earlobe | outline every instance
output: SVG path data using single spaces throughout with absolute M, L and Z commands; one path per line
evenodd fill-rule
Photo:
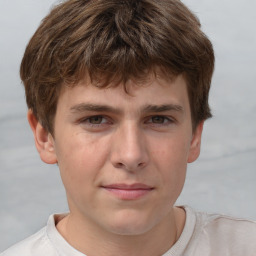
M 53 164 L 57 163 L 57 159 L 54 146 L 54 140 L 52 136 L 40 123 L 36 118 L 33 113 L 32 110 L 28 110 L 27 117 L 29 123 L 34 135 L 35 144 L 40 156 L 41 160 L 48 164 Z
M 199 156 L 200 155 L 201 141 L 202 134 L 204 122 L 203 120 L 196 128 L 193 135 L 191 143 L 190 148 L 189 154 L 187 162 L 190 163 L 194 162 Z

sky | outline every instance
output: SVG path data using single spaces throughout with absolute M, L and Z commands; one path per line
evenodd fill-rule
M 197 162 L 189 165 L 185 188 L 176 204 L 187 204 L 198 210 L 210 212 L 217 212 L 256 220 L 256 99 L 256 21 L 255 17 L 256 1 L 252 0 L 241 1 L 237 0 L 185 0 L 184 2 L 200 19 L 203 31 L 207 34 L 214 46 L 216 57 L 216 66 L 210 94 L 210 103 L 213 113 L 213 118 L 205 122 L 201 156 Z M 50 0 L 0 0 L 0 172 L 0 252 L 14 243 L 28 236 L 45 225 L 49 214 L 68 210 L 65 197 L 65 192 L 62 186 L 57 167 L 42 163 L 35 149 L 32 134 L 26 120 L 26 110 L 24 91 L 19 76 L 19 65 L 27 43 L 43 18 L 56 1 Z

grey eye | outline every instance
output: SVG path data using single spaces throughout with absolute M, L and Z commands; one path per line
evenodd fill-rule
M 91 117 L 87 120 L 92 124 L 101 124 L 103 119 L 103 117 L 101 116 L 93 116 L 95 117 Z
M 154 123 L 161 124 L 165 122 L 165 117 L 159 116 L 156 116 L 152 117 L 152 123 Z

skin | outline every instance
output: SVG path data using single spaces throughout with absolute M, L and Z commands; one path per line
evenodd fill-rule
M 173 206 L 182 190 L 185 180 L 187 164 L 196 160 L 199 156 L 203 123 L 199 124 L 193 133 L 191 115 L 185 79 L 181 76 L 171 80 L 152 76 L 142 86 L 138 86 L 135 81 L 129 80 L 128 85 L 132 95 L 125 93 L 122 85 L 114 88 L 102 89 L 94 87 L 88 82 L 83 82 L 72 88 L 63 87 L 58 103 L 54 126 L 54 137 L 46 131 L 36 119 L 31 111 L 28 112 L 28 119 L 34 134 L 36 146 L 42 160 L 47 163 L 52 164 L 58 163 L 61 175 L 66 191 L 70 210 L 70 214 L 57 223 L 57 228 L 62 235 L 73 247 L 89 256 L 94 255 L 160 255 L 167 251 L 178 239 L 184 226 L 185 218 L 185 213 L 183 209 Z M 120 188 L 115 184 L 127 185 L 129 189 Z M 135 184 L 135 188 L 129 186 Z M 137 187 L 146 186 L 142 189 Z

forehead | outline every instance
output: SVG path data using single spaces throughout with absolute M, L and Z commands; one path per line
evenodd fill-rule
M 100 88 L 92 84 L 88 81 L 81 81 L 76 85 L 72 87 L 63 87 L 59 96 L 58 107 L 72 108 L 73 104 L 81 104 L 85 103 L 110 105 L 117 108 L 125 107 L 131 109 L 139 108 L 148 104 L 154 105 L 169 104 L 179 105 L 185 109 L 189 108 L 189 103 L 186 82 L 183 76 L 181 75 L 172 79 L 155 76 L 151 76 L 141 80 L 128 80 L 126 84 L 121 83 L 114 86 L 109 86 L 104 88 Z
M 155 78 L 137 82 L 130 79 L 127 84 L 127 90 L 126 92 L 122 83 L 114 87 L 99 88 L 89 83 L 81 82 L 73 87 L 65 87 L 61 92 L 57 106 L 57 115 L 62 116 L 82 113 L 87 111 L 96 112 L 112 112 L 118 114 L 128 113 L 133 116 L 136 114 L 146 112 L 160 112 L 171 110 L 182 113 L 190 117 L 190 106 L 187 91 L 186 80 L 181 75 L 171 80 L 169 79 Z
M 123 88 L 124 92 L 125 92 L 129 95 L 131 95 L 141 87 L 146 88 L 150 87 L 151 85 L 155 86 L 156 84 L 163 87 L 167 87 L 171 86 L 175 84 L 180 84 L 182 83 L 187 85 L 186 76 L 181 74 L 175 75 L 166 71 L 156 67 L 153 71 L 145 72 L 138 77 L 130 77 L 127 79 L 117 76 L 116 78 L 114 74 L 112 78 L 107 76 L 107 81 L 103 73 L 102 77 L 99 76 L 95 77 L 90 75 L 87 70 L 83 78 L 78 80 L 74 83 L 68 84 L 63 83 L 60 88 L 60 92 L 62 93 L 67 90 L 79 86 L 84 86 L 90 89 L 94 87 L 98 89 L 103 89 L 116 88 Z

